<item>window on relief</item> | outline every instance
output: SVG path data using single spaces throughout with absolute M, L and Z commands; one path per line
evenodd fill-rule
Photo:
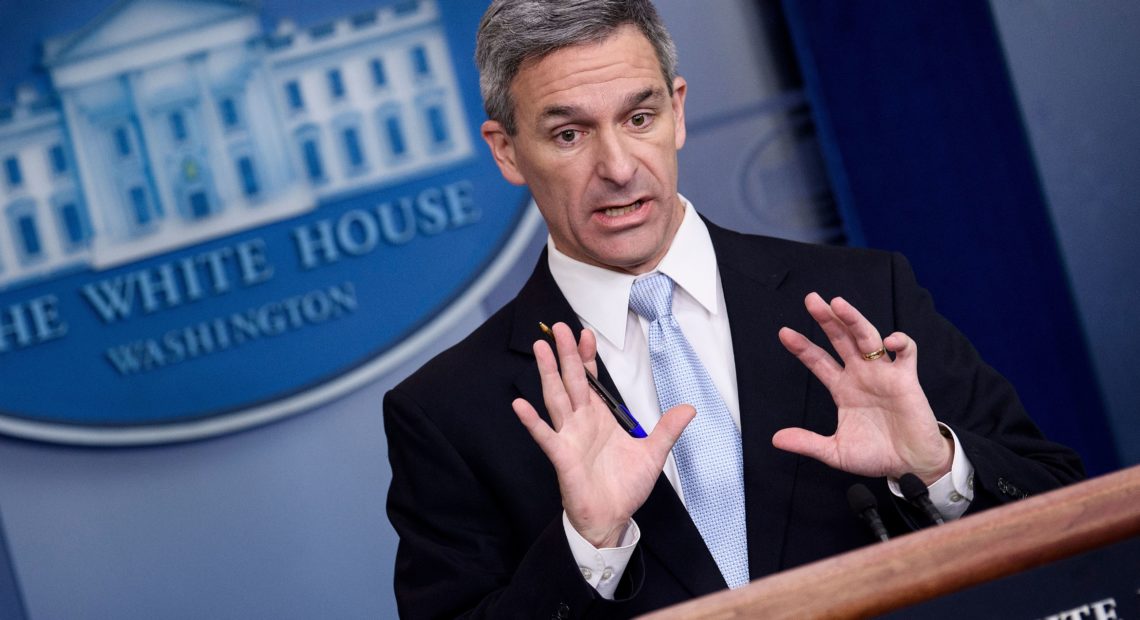
M 408 156 L 408 145 L 404 127 L 399 108 L 393 105 L 380 108 L 376 115 L 381 144 L 387 160 L 396 163 Z
M 180 111 L 175 111 L 169 114 L 169 121 L 172 139 L 177 143 L 181 143 L 185 141 L 187 137 L 186 120 L 184 114 Z
M 130 157 L 133 151 L 133 147 L 130 132 L 127 125 L 123 124 L 115 127 L 112 131 L 113 144 L 117 155 L 121 158 L 126 158 Z
M 314 138 L 304 139 L 302 147 L 305 160 L 306 168 L 310 180 L 315 181 L 323 181 L 325 178 L 318 144 Z
M 424 109 L 424 113 L 430 141 L 434 149 L 445 149 L 451 144 L 451 137 L 446 117 L 446 113 L 441 102 L 435 102 L 427 105 Z
M 321 184 L 328 180 L 321 150 L 318 130 L 315 126 L 309 125 L 297 131 L 295 135 L 305 173 L 309 181 L 315 184 Z
M 189 193 L 187 198 L 190 216 L 194 219 L 202 219 L 208 217 L 212 212 L 210 202 L 205 191 L 201 189 L 195 189 Z
M 18 228 L 23 252 L 26 258 L 30 260 L 38 258 L 42 255 L 42 248 L 38 231 L 34 215 L 29 213 L 18 217 Z
M 286 99 L 290 110 L 296 112 L 304 110 L 304 102 L 300 84 L 295 80 L 291 80 L 285 84 Z
M 338 101 L 344 98 L 346 93 L 345 86 L 342 74 L 339 69 L 330 69 L 327 73 L 327 77 L 331 99 Z
M 22 171 L 18 157 L 14 155 L 4 158 L 4 171 L 7 184 L 10 188 L 19 188 L 23 183 L 23 176 Z
M 14 243 L 21 262 L 25 264 L 35 262 L 43 257 L 44 250 L 36 218 L 35 203 L 29 199 L 25 199 L 10 205 L 8 209 L 8 219 Z
M 348 126 L 342 128 L 340 132 L 346 162 L 349 174 L 358 174 L 364 171 L 367 167 L 365 155 L 361 141 L 358 127 L 354 126 Z
M 438 153 L 453 147 L 453 137 L 447 110 L 445 93 L 441 91 L 426 92 L 417 98 L 416 105 L 419 116 L 419 125 L 423 134 L 422 139 L 432 153 Z
M 418 45 L 411 48 L 410 53 L 414 73 L 417 78 L 427 78 L 431 76 L 431 70 L 426 49 L 423 45 Z
M 91 236 L 90 226 L 87 221 L 86 214 L 82 211 L 78 202 L 72 197 L 58 201 L 56 207 L 57 223 L 66 249 L 72 251 L 87 246 Z
M 387 75 L 383 60 L 379 58 L 375 58 L 370 61 L 370 71 L 373 83 L 376 88 L 385 88 L 388 83 Z
M 133 219 L 135 226 L 139 228 L 145 227 L 152 223 L 154 216 L 146 189 L 141 185 L 133 185 L 127 189 L 127 196 L 129 204 L 129 212 Z
M 66 154 L 62 144 L 55 144 L 48 148 L 47 156 L 49 167 L 53 174 L 57 176 L 68 173 L 68 162 Z
M 237 103 L 234 97 L 225 97 L 218 101 L 218 109 L 219 115 L 223 128 L 227 130 L 232 130 L 240 128 L 241 124 Z
M 260 185 L 256 169 L 252 158 L 246 155 L 242 155 L 237 158 L 237 165 L 238 177 L 240 181 L 243 194 L 248 198 L 252 199 L 258 197 L 260 193 Z

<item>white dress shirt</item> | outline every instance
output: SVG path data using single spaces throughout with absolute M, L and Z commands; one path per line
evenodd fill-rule
M 575 261 L 558 250 L 552 239 L 548 239 L 548 263 L 552 276 L 583 325 L 596 332 L 598 353 L 625 404 L 646 431 L 651 433 L 661 417 L 648 350 L 648 322 L 629 309 L 629 295 L 634 281 L 649 275 L 634 276 Z M 690 202 L 682 197 L 686 212 L 669 249 L 655 269 L 674 280 L 673 313 L 685 335 L 705 367 L 739 429 L 740 414 L 735 361 L 721 281 L 709 232 Z M 575 531 L 564 514 L 563 522 L 570 545 L 584 578 L 603 596 L 610 599 L 641 535 L 632 520 L 617 548 L 598 550 Z M 962 515 L 972 498 L 972 467 L 954 435 L 955 453 L 952 471 L 930 487 L 932 501 L 948 519 Z M 675 460 L 670 452 L 663 473 L 684 502 Z M 892 480 L 891 491 L 901 497 Z

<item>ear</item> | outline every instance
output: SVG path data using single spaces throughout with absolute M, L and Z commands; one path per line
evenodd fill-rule
M 685 97 L 687 93 L 687 83 L 682 77 L 678 76 L 674 79 L 673 86 L 672 104 L 674 119 L 675 146 L 677 150 L 681 149 L 685 142 L 686 136 L 686 132 L 684 110 Z
M 526 181 L 517 165 L 514 141 L 499 121 L 487 120 L 481 125 L 481 135 L 490 148 L 493 157 L 503 177 L 509 182 L 515 185 L 525 185 Z

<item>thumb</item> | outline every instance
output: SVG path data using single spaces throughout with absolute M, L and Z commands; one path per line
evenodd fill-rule
M 533 406 L 526 400 L 522 398 L 516 398 L 512 403 L 512 407 L 518 418 L 538 445 L 549 458 L 558 434 L 539 415 Z
M 668 453 L 689 423 L 693 420 L 696 414 L 695 408 L 687 404 L 680 404 L 666 411 L 658 422 L 646 441 L 652 442 L 654 450 L 663 455 Z
M 903 332 L 894 332 L 884 340 L 884 347 L 895 354 L 895 363 L 900 364 L 913 371 L 917 372 L 917 366 L 918 348 L 917 343 Z
M 834 468 L 838 467 L 838 460 L 834 453 L 830 439 L 813 432 L 800 428 L 792 428 L 781 429 L 772 438 L 773 447 L 814 459 Z

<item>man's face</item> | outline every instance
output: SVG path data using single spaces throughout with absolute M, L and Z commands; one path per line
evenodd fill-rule
M 517 134 L 509 137 L 497 121 L 485 121 L 482 131 L 506 180 L 528 185 L 558 249 L 572 258 L 601 267 L 636 274 L 652 270 L 666 253 L 685 211 L 677 193 L 677 152 L 685 141 L 683 108 L 686 86 L 684 79 L 676 78 L 671 98 L 652 45 L 634 26 L 623 26 L 602 42 L 568 47 L 523 65 L 510 87 L 516 108 Z

